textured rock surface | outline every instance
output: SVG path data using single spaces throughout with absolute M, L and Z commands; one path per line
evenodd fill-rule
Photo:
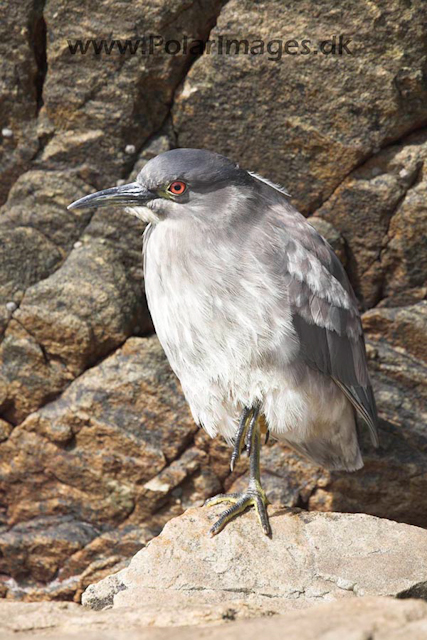
M 401 143 L 391 145 L 371 158 L 343 181 L 333 194 L 315 214 L 340 229 L 349 246 L 347 270 L 351 277 L 356 291 L 366 306 L 372 307 L 380 301 L 387 305 L 407 304 L 426 297 L 427 249 L 427 174 L 425 164 L 427 156 L 427 133 L 423 131 L 407 137 Z
M 83 635 L 90 640 L 167 640 L 172 636 L 178 640 L 195 640 L 202 637 L 208 640 L 235 640 L 243 636 L 249 640 L 256 640 L 260 637 L 267 637 L 273 640 L 280 640 L 284 637 L 290 640 L 341 640 L 345 638 L 368 638 L 374 640 L 423 640 L 427 632 L 427 604 L 414 600 L 400 601 L 389 598 L 370 597 L 361 599 L 349 599 L 313 607 L 302 616 L 300 612 L 289 612 L 285 615 L 266 617 L 256 620 L 238 620 L 245 615 L 253 613 L 241 605 L 206 607 L 176 611 L 166 610 L 156 614 L 150 612 L 149 607 L 93 612 L 71 603 L 41 603 L 33 604 L 11 603 L 0 603 L 0 621 L 3 631 L 2 638 L 20 640 L 30 637 L 66 640 Z M 184 625 L 204 624 L 203 628 L 179 626 Z M 174 625 L 175 629 L 157 627 Z
M 240 601 L 275 612 L 311 606 L 321 601 L 377 595 L 398 595 L 425 581 L 427 570 L 427 532 L 423 529 L 361 514 L 326 514 L 270 509 L 272 539 L 261 534 L 256 514 L 252 511 L 229 524 L 219 536 L 209 537 L 209 528 L 225 505 L 219 505 L 214 508 L 192 509 L 168 523 L 161 534 L 135 556 L 128 567 L 115 576 L 115 581 L 108 580 L 110 599 L 102 582 L 90 586 L 83 595 L 82 603 L 96 609 L 108 603 L 118 607 L 134 607 L 142 603 L 159 606 L 166 602 L 186 607 L 196 604 L 222 604 Z
M 46 34 L 42 3 L 32 0 L 25 0 L 19 3 L 11 3 L 4 11 L 0 26 L 0 51 L 1 57 L 0 92 L 0 123 L 1 127 L 0 146 L 1 150 L 0 167 L 0 205 L 6 200 L 10 187 L 20 174 L 27 169 L 39 150 L 39 142 L 36 130 L 37 114 L 42 102 L 41 95 L 46 69 Z
M 163 123 L 175 90 L 192 60 L 191 54 L 175 56 L 166 54 L 159 48 L 154 55 L 121 55 L 117 50 L 110 55 L 98 56 L 91 52 L 86 55 L 70 55 L 67 40 L 116 37 L 125 38 L 160 33 L 165 40 L 177 38 L 204 39 L 214 23 L 221 6 L 221 0 L 204 0 L 196 4 L 180 0 L 172 5 L 162 0 L 153 7 L 142 1 L 123 4 L 118 12 L 114 2 L 105 0 L 90 12 L 77 1 L 52 0 L 45 8 L 45 18 L 49 27 L 47 53 L 48 72 L 44 88 L 44 115 L 49 127 L 55 134 L 45 147 L 40 157 L 40 166 L 53 168 L 74 166 L 90 182 L 104 187 L 106 181 L 114 182 L 127 173 L 135 158 L 135 153 L 126 153 L 126 148 L 130 143 L 137 150 Z
M 242 459 L 233 475 L 228 472 L 229 451 L 221 441 L 210 441 L 192 422 L 178 387 L 155 341 L 143 294 L 144 286 L 140 253 L 143 225 L 119 211 L 68 212 L 65 205 L 84 194 L 134 176 L 151 156 L 178 145 L 208 147 L 227 154 L 244 165 L 285 184 L 319 231 L 326 236 L 346 266 L 365 312 L 369 359 L 379 404 L 381 447 L 376 453 L 366 447 L 366 467 L 355 474 L 329 474 L 273 442 L 263 450 L 263 482 L 273 503 L 319 510 L 361 511 L 427 527 L 426 342 L 426 141 L 425 28 L 423 0 L 404 5 L 398 0 L 379 5 L 328 1 L 315 8 L 307 1 L 282 5 L 271 0 L 258 3 L 215 0 L 120 4 L 105 0 L 90 9 L 77 1 L 13 2 L 4 14 L 0 29 L 0 203 L 5 203 L 0 212 L 0 546 L 0 593 L 14 599 L 76 598 L 88 584 L 120 568 L 173 517 L 220 490 L 244 485 L 247 463 Z M 167 38 L 270 38 L 322 40 L 338 33 L 351 34 L 353 55 L 284 55 L 280 63 L 260 55 L 166 55 L 160 47 L 154 55 L 70 55 L 68 38 L 128 38 L 151 33 Z
M 274 38 L 299 41 L 299 47 L 290 48 L 291 54 L 283 54 L 282 62 L 271 60 L 268 55 L 218 55 L 215 51 L 199 59 L 192 67 L 175 102 L 173 118 L 179 146 L 206 146 L 237 158 L 242 164 L 285 184 L 304 211 L 314 211 L 355 167 L 385 144 L 397 139 L 426 122 L 427 86 L 424 79 L 426 53 L 424 49 L 425 27 L 423 2 L 418 1 L 404 7 L 398 0 L 382 5 L 356 5 L 350 1 L 323 4 L 314 10 L 310 0 L 288 4 L 265 1 L 255 4 L 250 1 L 230 0 L 223 9 L 209 38 L 241 39 L 270 41 Z M 302 54 L 302 38 L 310 38 L 312 50 L 333 34 L 351 35 L 350 55 Z M 215 117 L 227 126 L 212 126 L 211 108 L 215 105 Z
M 93 561 L 100 570 L 124 559 L 158 532 L 168 516 L 166 512 L 153 521 L 152 514 L 162 509 L 175 508 L 177 497 L 170 496 L 173 489 L 191 478 L 191 496 L 202 500 L 219 488 L 217 479 L 208 467 L 202 476 L 199 467 L 207 462 L 207 454 L 192 444 L 196 429 L 177 384 L 156 339 L 132 338 L 109 358 L 80 376 L 58 399 L 27 418 L 3 444 L 0 484 L 4 502 L 8 510 L 8 527 L 0 536 L 1 561 L 0 570 L 18 580 L 30 576 L 33 580 L 49 582 L 57 578 L 56 589 L 67 593 L 76 588 L 79 574 Z

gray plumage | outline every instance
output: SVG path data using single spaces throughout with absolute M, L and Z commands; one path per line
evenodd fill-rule
M 327 468 L 353 470 L 362 467 L 355 420 L 355 409 L 368 425 L 373 443 L 377 444 L 375 403 L 367 369 L 362 327 L 355 297 L 343 267 L 330 246 L 291 204 L 284 189 L 257 175 L 246 171 L 222 156 L 204 150 L 178 149 L 163 154 L 148 162 L 134 183 L 86 197 L 73 206 L 96 206 L 113 196 L 134 214 L 149 223 L 144 235 L 144 260 L 146 295 L 158 337 L 181 384 L 195 419 L 212 437 L 219 433 L 233 442 L 242 408 L 258 405 L 272 435 Z M 179 180 L 187 186 L 182 194 L 170 193 L 170 184 Z

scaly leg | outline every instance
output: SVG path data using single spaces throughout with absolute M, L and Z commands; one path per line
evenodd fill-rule
M 244 442 L 250 459 L 249 485 L 245 492 L 226 494 L 220 494 L 208 500 L 205 505 L 211 506 L 223 502 L 231 502 L 232 506 L 225 510 L 210 530 L 212 536 L 220 532 L 230 520 L 251 506 L 255 507 L 260 523 L 265 534 L 270 536 L 271 532 L 266 508 L 268 503 L 267 497 L 261 486 L 260 479 L 260 431 L 258 422 L 259 408 L 255 407 L 249 410 L 245 409 L 242 415 L 231 460 L 232 469 L 242 450 Z
M 240 457 L 241 453 L 246 442 L 247 435 L 249 426 L 253 421 L 253 409 L 249 409 L 245 407 L 242 413 L 235 441 L 233 452 L 231 457 L 230 466 L 231 471 L 234 471 L 235 464 Z

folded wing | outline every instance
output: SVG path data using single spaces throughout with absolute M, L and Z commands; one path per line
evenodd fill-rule
M 270 210 L 270 234 L 273 241 L 269 244 L 274 255 L 269 255 L 275 265 L 276 275 L 280 277 L 288 294 L 288 303 L 292 310 L 294 326 L 300 339 L 300 354 L 308 365 L 331 377 L 344 393 L 367 424 L 374 446 L 378 445 L 376 405 L 367 369 L 365 345 L 357 302 L 343 267 L 330 246 L 304 218 L 288 204 Z

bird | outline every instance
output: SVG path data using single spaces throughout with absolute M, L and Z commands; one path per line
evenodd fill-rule
M 269 435 L 326 469 L 354 471 L 363 466 L 356 415 L 360 416 L 368 427 L 373 445 L 378 446 L 377 411 L 367 366 L 365 343 L 357 300 L 343 266 L 328 243 L 293 205 L 286 189 L 218 153 L 204 149 L 178 148 L 159 154 L 147 162 L 134 182 L 98 191 L 73 202 L 68 209 L 117 205 L 147 223 L 143 239 L 143 258 L 146 295 L 156 334 L 178 379 L 195 420 L 212 438 L 221 434 L 232 448 L 231 471 L 244 451 L 249 457 L 248 487 L 244 491 L 214 496 L 206 504 L 229 503 L 209 532 L 216 536 L 232 518 L 254 506 L 264 534 L 271 536 L 266 494 L 261 484 L 260 459 L 261 440 Z

